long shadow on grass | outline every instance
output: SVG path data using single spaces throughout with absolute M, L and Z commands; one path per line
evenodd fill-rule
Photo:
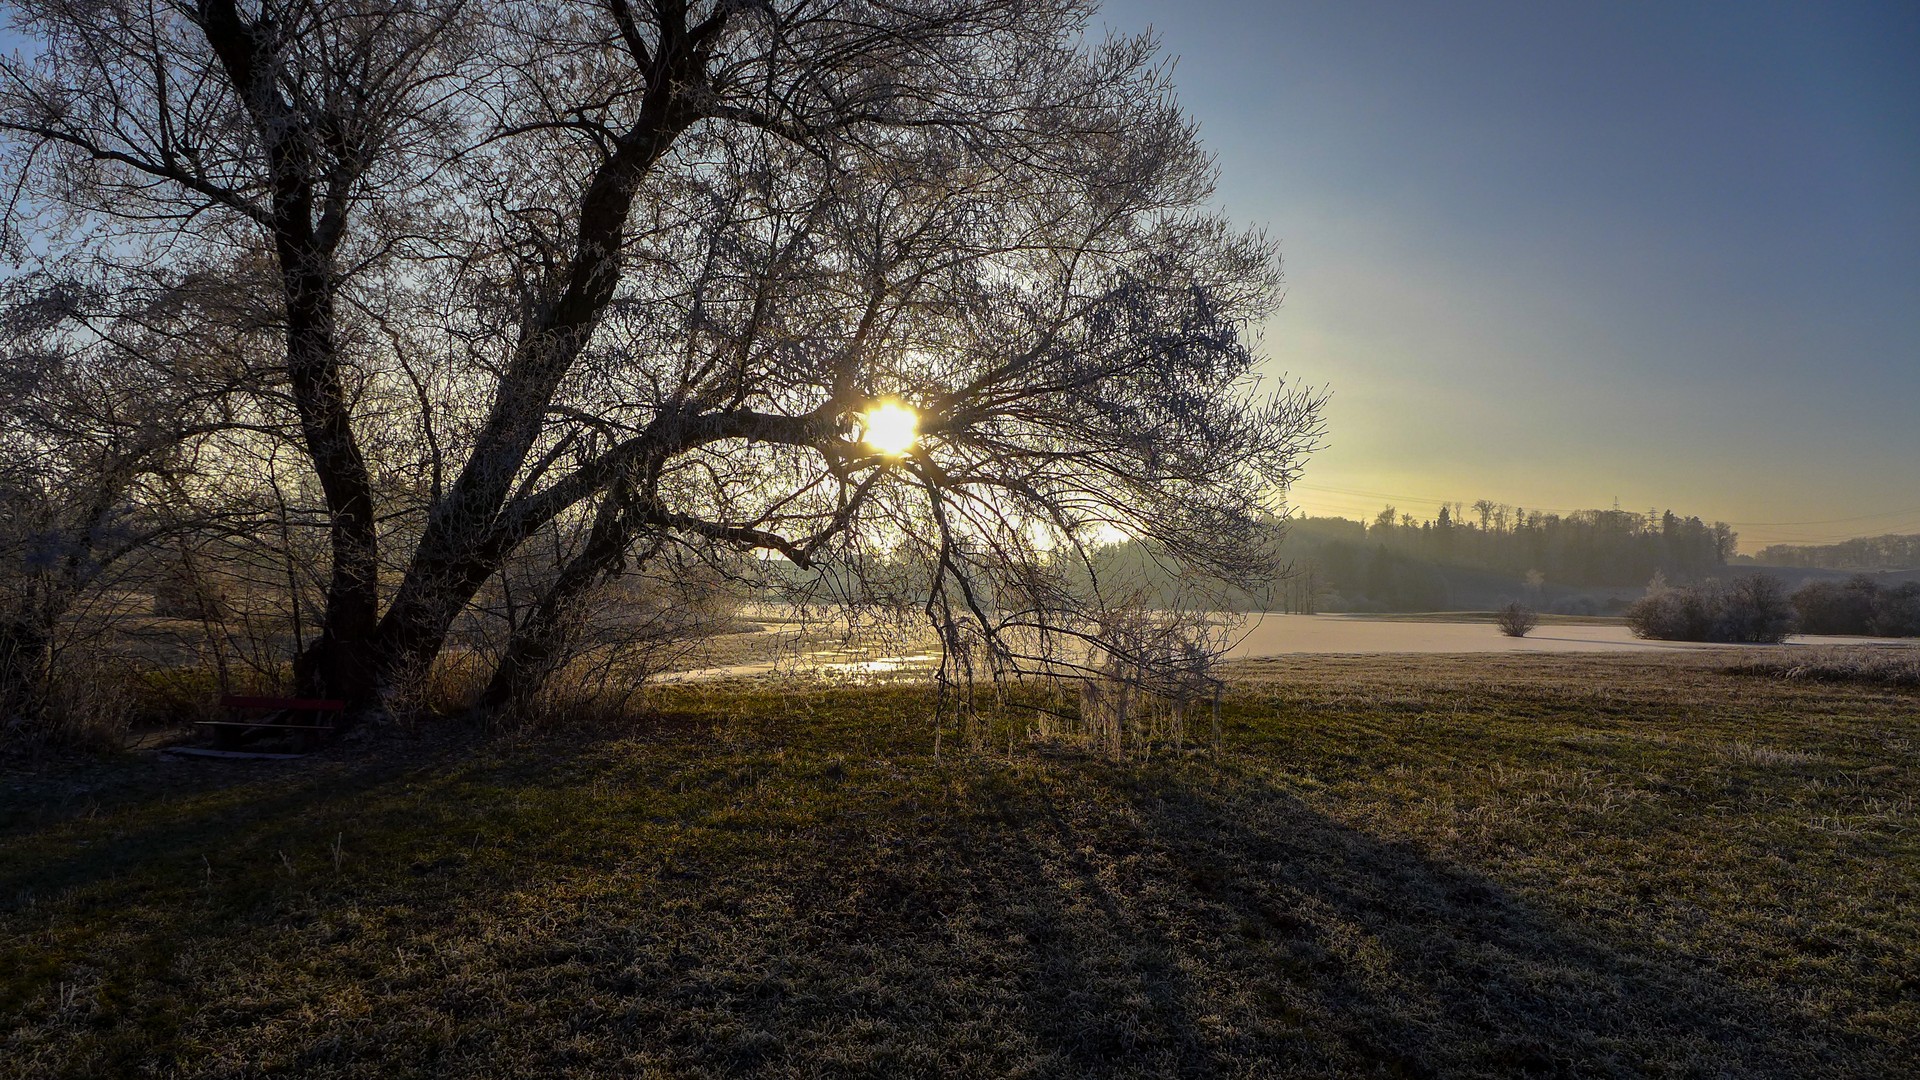
M 103 808 L 105 828 L 89 816 L 25 820 L 0 839 L 0 914 L 14 904 L 52 893 L 84 889 L 141 867 L 189 861 L 214 866 L 237 852 L 286 835 L 313 831 L 313 822 L 323 815 L 334 815 L 387 788 L 403 773 L 417 769 L 417 765 L 359 765 L 345 769 L 295 771 L 279 768 L 266 777 L 239 772 L 227 778 L 191 776 L 175 790 L 150 785 L 128 795 L 119 795 Z
M 233 841 L 264 849 L 312 828 L 310 813 L 322 802 L 401 859 L 446 852 L 446 821 L 503 840 L 491 876 L 432 860 L 312 888 L 300 908 L 316 924 L 356 905 L 405 907 L 390 929 L 371 924 L 364 939 L 302 933 L 270 898 L 242 899 L 153 931 L 164 945 L 132 999 L 220 986 L 189 939 L 245 950 L 251 1009 L 195 1019 L 191 1037 L 313 1070 L 490 1075 L 567 1074 L 637 1059 L 672 1075 L 1342 1075 L 1895 1075 L 1915 1064 L 1905 1050 L 1849 1036 L 1731 984 L 1704 963 L 1652 942 L 1619 941 L 1521 900 L 1487 878 L 1344 826 L 1259 776 L 1223 763 L 1124 768 L 1084 759 L 1019 764 L 902 762 L 898 769 L 843 774 L 823 756 L 743 754 L 744 770 L 695 740 L 641 751 L 620 766 L 591 747 L 516 755 L 424 779 L 371 768 L 321 799 L 313 788 L 283 790 L 251 806 Z M 111 871 L 138 889 L 139 851 L 180 891 L 180 863 L 222 829 L 216 813 L 186 813 L 115 839 Z M 368 1021 L 349 1025 L 301 1003 L 331 992 L 371 998 Z M 459 961 L 423 976 L 394 959 L 418 940 Z M 108 918 L 124 887 L 107 881 L 76 917 Z M 36 877 L 72 887 L 100 874 L 79 862 Z M 165 1060 L 179 1036 L 159 1033 L 127 1053 Z M 611 769 L 632 783 L 599 785 Z
M 1072 1072 L 1099 1072 L 1152 1061 L 1154 1073 L 1193 1075 L 1362 1072 L 1412 1076 L 1493 1075 L 1886 1075 L 1915 1063 L 1896 1048 L 1868 1042 L 1742 992 L 1704 964 L 1644 942 L 1611 941 L 1531 907 L 1487 879 L 1346 827 L 1254 778 L 1210 769 L 1204 777 L 1158 773 L 1151 782 L 1115 777 L 1133 817 L 1130 828 L 1100 830 L 1050 810 L 1019 856 L 1056 898 L 1028 964 L 1028 1016 L 1040 1041 L 1060 1048 Z

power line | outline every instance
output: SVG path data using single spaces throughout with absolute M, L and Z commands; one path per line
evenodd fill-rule
M 1441 505 L 1450 506 L 1459 503 L 1471 507 L 1464 500 L 1402 493 L 1392 493 L 1297 482 L 1289 486 L 1289 490 L 1300 490 L 1311 492 L 1381 500 L 1391 503 L 1413 506 L 1424 505 Z M 1561 508 L 1519 504 L 1511 504 L 1518 508 L 1544 513 L 1569 514 L 1592 508 Z
M 1730 522 L 1729 524 L 1752 527 L 1791 527 L 1796 526 L 1834 524 L 1905 516 L 1911 514 L 1920 514 L 1920 506 L 1903 509 L 1850 517 L 1792 522 Z

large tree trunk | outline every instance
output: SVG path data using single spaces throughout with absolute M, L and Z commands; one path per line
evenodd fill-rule
M 573 277 L 565 294 L 538 327 L 529 330 L 498 387 L 493 406 L 462 471 L 430 515 L 427 527 L 380 627 L 385 663 L 394 671 L 429 660 L 437 653 L 450 625 L 481 584 L 496 571 L 521 537 L 502 534 L 502 513 L 559 384 L 597 326 L 619 278 L 618 253 L 639 176 L 665 148 L 665 139 L 625 176 L 598 178 L 587 195 Z
M 567 659 L 566 627 L 586 592 L 624 568 L 626 553 L 633 540 L 633 514 L 624 493 L 617 488 L 601 503 L 586 544 L 566 565 L 510 639 L 491 680 L 478 703 L 483 711 L 491 712 L 527 702 Z
M 315 149 L 327 119 L 287 100 L 281 84 L 275 27 L 243 17 L 233 0 L 202 0 L 196 18 L 260 133 L 270 166 L 272 215 L 269 224 L 281 275 L 287 322 L 287 374 L 305 445 L 329 511 L 332 561 L 321 637 L 294 665 L 302 690 L 344 699 L 355 713 L 377 706 L 378 553 L 371 477 L 353 429 L 335 336 L 335 251 L 348 219 L 350 175 L 325 176 Z
M 288 307 L 288 365 L 291 385 L 308 453 L 324 494 L 330 517 L 331 566 L 321 637 L 296 664 L 296 674 L 303 691 L 341 698 L 356 712 L 377 706 L 378 550 L 371 477 L 352 429 L 333 336 L 332 278 L 324 254 L 285 239 L 280 245 Z
M 649 88 L 635 123 L 597 172 L 581 197 L 579 221 L 565 286 L 558 297 L 524 333 L 496 389 L 492 405 L 461 472 L 428 517 L 427 526 L 378 631 L 383 677 L 394 678 L 431 662 L 438 653 L 453 622 L 483 582 L 497 570 L 522 536 L 502 533 L 502 515 L 558 387 L 597 328 L 620 282 L 627 221 L 641 182 L 697 115 L 685 99 L 685 89 L 705 81 L 704 60 L 687 34 L 684 5 L 677 5 L 662 27 L 661 47 L 648 78 Z
M 483 583 L 499 569 L 512 545 L 497 531 L 488 543 L 479 543 L 464 553 L 418 553 L 397 595 L 377 627 L 376 677 L 381 686 L 391 686 L 420 675 L 430 666 L 443 647 L 454 621 L 473 599 Z M 517 534 L 509 534 L 517 544 Z

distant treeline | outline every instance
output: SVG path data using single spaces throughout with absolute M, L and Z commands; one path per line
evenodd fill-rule
M 1389 505 L 1367 523 L 1343 518 L 1299 518 L 1290 522 L 1286 548 L 1300 574 L 1315 579 L 1326 606 L 1375 607 L 1388 610 L 1432 610 L 1460 602 L 1456 569 L 1474 571 L 1538 591 L 1547 585 L 1570 587 L 1644 586 L 1657 572 L 1681 581 L 1718 571 L 1733 554 L 1737 535 L 1726 523 L 1651 511 L 1587 510 L 1563 515 L 1482 502 L 1443 506 L 1433 518 L 1419 521 Z
M 1891 570 L 1920 568 L 1920 534 L 1890 534 L 1876 537 L 1852 539 L 1829 545 L 1803 545 L 1775 544 L 1762 549 L 1755 558 L 1756 563 L 1775 566 L 1845 570 Z
M 1235 607 L 1293 611 L 1416 611 L 1490 607 L 1521 596 L 1546 608 L 1591 613 L 1600 609 L 1582 590 L 1621 588 L 1636 596 L 1656 574 L 1683 582 L 1719 573 L 1733 554 L 1736 537 L 1729 525 L 1671 513 L 1588 510 L 1563 515 L 1482 502 L 1446 505 L 1432 518 L 1419 521 L 1389 505 L 1368 522 L 1335 517 L 1299 517 L 1287 521 L 1279 555 L 1292 572 L 1253 592 L 1231 594 L 1223 602 Z M 1171 596 L 1174 583 L 1164 580 L 1146 546 L 1123 542 L 1102 551 L 1103 571 L 1122 580 L 1143 581 Z

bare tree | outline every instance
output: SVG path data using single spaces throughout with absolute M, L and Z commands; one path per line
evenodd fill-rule
M 1504 635 L 1512 637 L 1524 637 L 1538 625 L 1538 615 L 1534 610 L 1516 600 L 1499 607 L 1495 613 L 1495 624 Z
M 1473 507 L 1478 517 L 1480 531 L 1488 532 L 1495 508 L 1495 504 L 1490 500 L 1480 499 L 1473 502 Z
M 1213 170 L 1146 39 L 1083 42 L 1090 6 L 1070 0 L 439 2 L 40 0 L 18 6 L 37 51 L 0 68 L 0 128 L 12 134 L 9 236 L 35 261 L 96 278 L 134 264 L 251 287 L 257 311 L 234 338 L 275 343 L 243 406 L 252 448 L 208 464 L 258 491 L 315 493 L 289 520 L 322 522 L 329 540 L 324 608 L 298 665 L 307 684 L 368 708 L 405 673 L 429 664 L 480 590 L 534 535 L 571 537 L 501 653 L 488 701 L 522 696 L 565 659 L 564 630 L 583 596 L 666 550 L 710 560 L 757 548 L 797 567 L 911 562 L 925 568 L 920 600 L 955 656 L 1019 667 L 1036 637 L 1098 638 L 1102 601 L 1064 570 L 1089 541 L 1117 532 L 1152 540 L 1177 562 L 1242 578 L 1265 566 L 1259 516 L 1319 435 L 1318 396 L 1292 386 L 1259 389 L 1246 332 L 1278 297 L 1273 247 L 1207 211 Z M 860 419 L 889 400 L 918 413 L 918 441 L 891 453 L 860 441 Z M 297 447 L 305 477 L 284 473 L 279 447 Z
M 207 306 L 191 287 L 145 287 L 138 279 L 122 278 L 111 296 L 76 282 L 29 274 L 0 286 L 0 345 L 7 361 L 0 375 L 0 711 L 30 719 L 44 702 L 47 678 L 63 645 L 77 632 L 98 631 L 124 612 L 128 583 L 152 566 L 139 566 L 141 554 L 183 533 L 233 524 L 229 503 L 216 510 L 191 480 L 213 449 L 208 438 L 226 428 L 220 405 L 233 383 L 190 326 L 208 315 Z

